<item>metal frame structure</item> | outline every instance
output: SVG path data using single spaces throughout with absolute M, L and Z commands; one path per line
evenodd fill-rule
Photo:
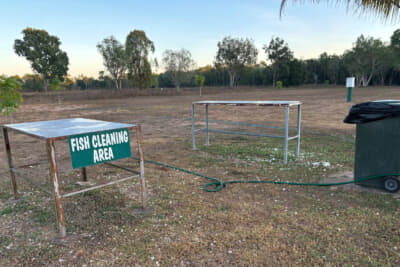
M 63 121 L 83 120 L 89 122 L 99 123 L 108 130 L 116 130 L 120 128 L 125 128 L 129 130 L 136 130 L 136 136 L 138 148 L 140 170 L 138 171 L 108 162 L 102 163 L 109 166 L 122 169 L 135 175 L 113 181 L 107 183 L 86 188 L 69 193 L 61 194 L 60 181 L 55 149 L 55 141 L 64 140 L 73 134 L 67 130 L 68 134 L 58 134 L 51 137 L 20 129 L 19 125 L 32 125 L 39 122 L 20 124 L 9 124 L 3 126 L 3 131 L 5 146 L 9 167 L 14 198 L 18 200 L 18 191 L 16 179 L 17 174 L 34 186 L 51 195 L 54 194 L 56 206 L 58 225 L 61 238 L 66 236 L 66 227 L 62 200 L 67 197 L 104 187 L 139 177 L 140 179 L 142 207 L 146 207 L 146 189 L 144 173 L 144 159 L 142 143 L 141 125 L 123 124 L 114 123 L 114 127 L 107 127 L 113 125 L 113 123 L 94 120 L 78 119 L 74 119 L 47 121 L 42 123 L 54 122 L 53 125 Z M 53 193 L 46 190 L 26 176 L 19 169 L 35 165 L 41 165 L 43 162 L 28 164 L 16 167 L 14 166 L 13 162 L 8 130 L 11 130 L 37 138 L 41 139 L 46 141 L 47 152 L 50 165 L 50 175 L 53 186 Z M 90 133 L 99 132 L 99 130 L 90 129 L 90 125 L 85 129 L 79 129 L 81 133 Z M 87 180 L 86 166 L 81 169 L 83 182 Z M 58 132 L 63 132 L 63 127 L 55 129 Z M 40 129 L 45 131 L 48 129 Z
M 196 144 L 195 135 L 196 131 L 202 131 L 206 132 L 206 145 L 209 145 L 209 132 L 228 134 L 255 136 L 276 138 L 280 138 L 284 139 L 284 163 L 287 164 L 288 150 L 288 143 L 290 140 L 297 139 L 296 158 L 299 158 L 300 148 L 301 120 L 301 109 L 302 103 L 299 101 L 198 101 L 192 103 L 191 120 L 192 118 L 192 141 L 193 149 L 196 150 Z M 279 128 L 270 126 L 246 123 L 209 120 L 208 115 L 208 105 L 218 105 L 241 106 L 276 106 L 285 108 L 285 118 L 284 135 L 279 135 L 263 134 L 244 132 L 233 131 L 214 129 L 209 129 L 209 122 L 228 124 L 266 128 Z M 205 128 L 195 130 L 195 105 L 205 105 Z M 291 106 L 297 106 L 297 134 L 294 136 L 289 136 L 289 115 Z

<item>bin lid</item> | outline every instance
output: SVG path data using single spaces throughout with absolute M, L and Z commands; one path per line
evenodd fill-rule
M 395 117 L 400 116 L 400 100 L 394 100 L 380 100 L 368 102 L 357 104 L 352 106 L 348 114 L 344 120 L 345 123 L 354 123 L 359 124 L 384 119 L 390 117 Z

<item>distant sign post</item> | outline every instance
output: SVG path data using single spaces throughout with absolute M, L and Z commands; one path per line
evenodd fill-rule
M 120 130 L 115 130 L 69 136 L 68 138 L 71 157 L 72 166 L 74 169 L 88 166 L 110 161 L 126 158 L 131 156 L 129 134 L 128 129 L 118 129 Z
M 347 91 L 347 102 L 352 102 L 353 88 L 354 90 L 355 84 L 355 77 L 347 77 L 346 80 L 346 86 L 348 90 Z

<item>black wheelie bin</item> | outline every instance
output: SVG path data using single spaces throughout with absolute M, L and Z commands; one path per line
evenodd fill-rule
M 379 101 L 368 102 L 357 104 L 351 107 L 350 111 L 344 121 L 346 123 L 356 123 L 356 138 L 354 176 L 355 181 L 365 179 L 355 184 L 384 189 L 390 192 L 395 192 L 399 190 L 400 182 L 400 100 L 377 100 Z M 365 180 L 367 177 L 379 176 L 378 178 Z

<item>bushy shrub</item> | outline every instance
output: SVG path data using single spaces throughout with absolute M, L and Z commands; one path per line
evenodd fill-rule
M 14 77 L 8 77 L 0 76 L 0 114 L 9 115 L 11 111 L 12 112 L 15 112 L 16 110 L 22 102 L 23 100 L 21 93 L 19 92 L 21 89 L 21 85 L 19 81 Z
M 56 78 L 55 78 L 51 80 L 50 86 L 53 91 L 58 91 L 62 90 L 62 84 L 60 80 Z

